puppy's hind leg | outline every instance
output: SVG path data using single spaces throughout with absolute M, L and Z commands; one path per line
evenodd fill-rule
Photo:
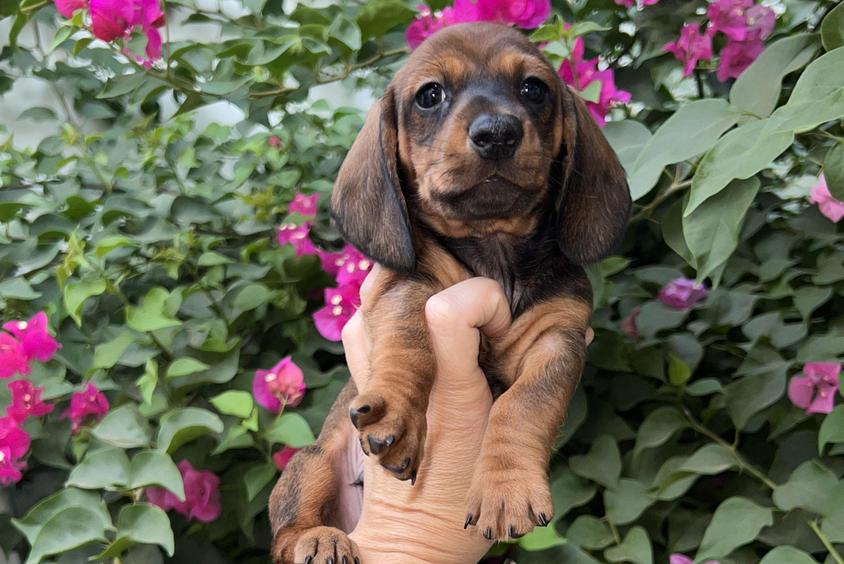
M 358 393 L 351 379 L 343 389 L 330 410 L 316 444 L 302 449 L 292 458 L 272 491 L 269 502 L 269 513 L 273 537 L 272 557 L 276 564 L 308 564 L 315 563 L 354 564 L 359 562 L 359 554 L 356 547 L 346 534 L 356 522 L 360 510 L 358 492 L 345 492 L 358 477 L 352 468 L 356 465 L 349 460 L 355 456 L 354 449 L 359 449 L 357 438 L 348 417 L 349 403 Z

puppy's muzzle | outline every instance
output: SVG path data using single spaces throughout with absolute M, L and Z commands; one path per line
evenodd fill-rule
M 481 114 L 474 119 L 467 130 L 470 144 L 476 153 L 482 158 L 492 160 L 510 159 L 515 153 L 523 137 L 523 128 L 521 122 L 517 117 L 510 114 L 499 114 L 495 115 Z

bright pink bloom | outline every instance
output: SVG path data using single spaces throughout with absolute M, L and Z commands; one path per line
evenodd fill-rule
M 454 5 L 439 11 L 433 12 L 427 5 L 421 4 L 417 6 L 419 14 L 409 26 L 406 31 L 406 39 L 411 49 L 415 49 L 426 39 L 441 29 L 449 25 L 467 22 L 480 21 L 477 4 L 472 0 L 455 0 Z
M 273 461 L 276 466 L 280 471 L 285 469 L 292 457 L 297 453 L 299 449 L 288 446 L 286 446 L 274 453 L 272 457 Z
M 339 287 L 351 286 L 357 292 L 366 277 L 373 266 L 373 262 L 355 249 L 353 254 L 348 254 L 343 264 L 339 269 L 336 275 L 336 279 Z
M 682 310 L 689 309 L 702 300 L 707 296 L 708 292 L 705 286 L 691 279 L 683 278 L 678 278 L 673 280 L 661 288 L 657 297 L 663 304 L 673 309 Z
M 23 457 L 29 449 L 31 440 L 30 436 L 19 424 L 15 419 L 9 416 L 0 417 L 0 448 L 7 448 L 12 458 L 17 459 Z
M 153 487 L 147 488 L 145 492 L 150 503 L 166 510 L 175 510 L 183 515 L 188 519 L 195 519 L 204 523 L 209 523 L 218 518 L 221 513 L 221 508 L 219 486 L 220 478 L 211 471 L 194 469 L 188 460 L 183 460 L 177 464 L 181 474 L 184 486 L 185 500 L 181 501 L 171 492 L 163 488 Z
M 306 391 L 306 387 L 302 370 L 292 361 L 291 357 L 287 356 L 281 360 L 269 370 L 258 369 L 253 380 L 253 394 L 257 403 L 270 411 L 278 413 L 286 406 L 295 406 L 301 403 Z
M 538 27 L 547 19 L 551 9 L 551 0 L 477 0 L 477 11 L 480 21 L 498 21 L 513 24 L 522 28 L 531 29 Z
M 823 174 L 818 177 L 818 181 L 811 190 L 810 199 L 812 203 L 817 204 L 819 209 L 822 214 L 835 223 L 839 222 L 844 216 L 844 203 L 832 196 L 829 190 Z
M 41 362 L 49 361 L 61 346 L 48 332 L 48 318 L 43 311 L 38 313 L 27 321 L 15 321 L 4 323 L 3 328 L 17 337 L 28 360 L 37 360 Z
M 18 422 L 24 422 L 29 416 L 39 417 L 52 412 L 55 407 L 51 404 L 44 403 L 41 399 L 41 395 L 44 390 L 42 387 L 37 387 L 27 380 L 17 380 L 7 384 L 11 392 L 11 402 L 7 409 L 7 414 Z
M 616 4 L 629 8 L 636 4 L 637 4 L 638 9 L 642 9 L 646 6 L 653 5 L 659 2 L 659 0 L 637 0 L 619 0 L 614 0 Z
M 22 477 L 22 471 L 25 467 L 25 463 L 19 461 L 12 453 L 10 447 L 0 446 L 0 484 L 7 485 L 20 481 Z
M 22 344 L 14 337 L 4 332 L 0 331 L 0 378 L 8 378 L 18 373 L 25 375 L 30 373 L 30 367 Z
M 360 304 L 359 288 L 349 285 L 336 288 L 325 288 L 325 306 L 313 314 L 314 323 L 319 333 L 329 341 L 340 341 L 342 329 L 355 312 Z
M 338 252 L 334 252 L 317 250 L 323 270 L 333 276 L 337 276 L 340 270 L 349 262 L 358 262 L 366 257 L 352 245 L 347 244 Z
M 86 8 L 88 4 L 88 0 L 55 0 L 55 4 L 58 11 L 64 18 L 71 18 L 75 11 Z
M 761 40 L 767 38 L 772 32 L 776 23 L 776 14 L 772 9 L 761 4 L 757 4 L 746 10 L 745 14 L 747 27 L 745 40 L 757 39 Z
M 598 70 L 598 59 L 584 59 L 584 46 L 582 38 L 577 38 L 574 43 L 570 58 L 563 61 L 558 73 L 565 83 L 580 92 L 587 90 L 593 82 L 597 81 L 600 85 L 598 101 L 586 101 L 587 106 L 596 122 L 602 127 L 605 123 L 605 118 L 611 106 L 617 103 L 625 103 L 630 101 L 631 97 L 630 93 L 616 88 L 614 80 L 614 72 L 610 69 Z
M 684 68 L 683 75 L 688 76 L 693 72 L 699 60 L 709 60 L 713 57 L 712 42 L 712 37 L 713 33 L 712 28 L 709 28 L 701 34 L 700 28 L 700 24 L 694 24 L 686 23 L 681 30 L 679 38 L 676 42 L 669 42 L 664 47 L 665 50 L 671 52 L 679 61 L 684 62 Z
M 716 0 L 708 6 L 708 16 L 714 30 L 723 33 L 730 39 L 737 41 L 742 41 L 746 39 L 748 27 L 747 22 L 746 11 L 754 6 L 754 0 Z
M 119 38 L 128 37 L 136 27 L 140 27 L 142 32 L 146 34 L 147 40 L 146 52 L 149 59 L 146 63 L 151 64 L 151 60 L 161 58 L 161 37 L 158 29 L 164 25 L 165 15 L 161 9 L 159 0 L 90 0 L 90 7 L 92 22 L 92 32 L 97 38 L 110 42 Z
M 311 217 L 316 215 L 317 211 L 317 206 L 319 199 L 319 194 L 306 195 L 302 193 L 297 193 L 288 207 L 288 213 L 297 213 L 303 216 Z
M 84 421 L 91 415 L 98 421 L 103 418 L 108 411 L 110 407 L 107 397 L 91 382 L 88 382 L 83 390 L 75 392 L 71 395 L 70 408 L 66 413 L 70 418 L 72 422 L 72 431 L 75 433 L 79 431 Z
M 829 413 L 833 410 L 835 395 L 839 387 L 839 376 L 841 369 L 841 364 L 834 362 L 809 362 L 804 365 L 803 376 L 795 376 L 790 379 L 788 389 L 788 396 L 795 406 L 805 409 L 807 413 Z
M 641 308 L 637 306 L 621 321 L 620 326 L 622 333 L 632 340 L 638 340 L 640 336 L 636 322 L 636 320 L 641 311 Z
M 317 250 L 310 239 L 309 234 L 311 223 L 306 222 L 300 225 L 289 223 L 282 224 L 277 231 L 277 241 L 280 246 L 291 244 L 294 248 L 297 256 L 312 255 L 317 254 Z
M 761 39 L 752 39 L 745 41 L 728 41 L 724 48 L 720 51 L 720 59 L 716 75 L 719 80 L 723 82 L 731 78 L 736 78 L 754 62 L 764 49 L 764 44 Z
M 268 143 L 271 147 L 278 148 L 282 146 L 282 141 L 280 137 L 276 135 L 271 135 L 268 139 Z
M 694 564 L 693 559 L 680 553 L 670 554 L 669 564 Z M 719 562 L 715 560 L 709 560 L 702 563 L 703 564 L 719 564 Z

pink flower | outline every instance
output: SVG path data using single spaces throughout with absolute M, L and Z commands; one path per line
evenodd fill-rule
M 268 139 L 268 143 L 271 147 L 278 148 L 282 146 L 282 141 L 280 137 L 275 135 L 271 135 Z
M 128 37 L 136 27 L 140 27 L 147 37 L 146 55 L 150 58 L 146 63 L 151 64 L 151 60 L 161 58 L 161 37 L 158 29 L 164 25 L 165 15 L 161 10 L 160 0 L 90 0 L 90 9 L 92 20 L 92 32 L 99 39 L 110 42 L 120 38 Z
M 253 382 L 253 394 L 258 404 L 270 411 L 278 413 L 286 406 L 295 406 L 302 402 L 306 389 L 303 372 L 292 360 L 289 355 L 281 360 L 269 370 L 257 369 Z
M 188 519 L 195 519 L 204 523 L 209 523 L 218 518 L 222 511 L 221 507 L 219 487 L 220 478 L 211 471 L 194 469 L 188 460 L 183 460 L 177 464 L 181 474 L 184 486 L 185 500 L 181 501 L 169 490 L 155 487 L 146 489 L 147 499 L 153 504 L 165 510 L 175 510 L 183 515 Z
M 823 174 L 818 177 L 818 181 L 811 190 L 810 202 L 818 205 L 820 212 L 833 222 L 838 223 L 844 216 L 844 203 L 832 196 L 829 190 Z
M 634 4 L 637 4 L 637 0 L 614 0 L 617 5 L 624 6 L 628 8 L 633 7 Z M 640 10 L 647 6 L 656 4 L 660 0 L 638 0 L 638 6 L 637 6 Z
M 698 283 L 691 279 L 683 278 L 678 278 L 673 280 L 661 288 L 657 296 L 660 302 L 673 309 L 682 310 L 689 309 L 702 300 L 707 296 L 708 292 L 704 285 Z
M 20 481 L 22 477 L 22 471 L 25 467 L 25 463 L 21 462 L 14 457 L 9 447 L 0 446 L 0 484 L 7 485 Z
M 291 459 L 296 453 L 299 449 L 287 446 L 286 446 L 274 453 L 272 457 L 273 461 L 276 466 L 280 471 L 285 469 Z
M 551 9 L 551 0 L 477 0 L 477 11 L 480 21 L 498 21 L 513 24 L 522 28 L 531 29 L 538 27 L 547 19 Z
M 355 312 L 360 304 L 359 288 L 352 285 L 347 285 L 336 288 L 325 288 L 325 306 L 314 313 L 313 317 L 316 328 L 323 337 L 331 341 L 340 341 L 342 329 Z
M 93 416 L 98 422 L 107 413 L 110 407 L 107 397 L 92 383 L 88 382 L 83 390 L 75 392 L 71 395 L 70 408 L 66 413 L 70 418 L 72 422 L 72 429 L 73 433 L 78 432 L 86 418 Z
M 707 14 L 712 26 L 714 30 L 723 33 L 730 39 L 738 41 L 746 40 L 748 27 L 747 22 L 746 11 L 754 6 L 754 0 L 716 0 L 709 5 Z
M 669 564 L 694 564 L 693 559 L 680 553 L 670 554 Z M 719 564 L 719 562 L 715 560 L 709 560 L 702 563 L 703 564 Z
M 713 57 L 712 44 L 712 38 L 713 32 L 712 28 L 708 28 L 705 32 L 701 33 L 699 24 L 692 24 L 686 23 L 681 30 L 679 38 L 676 42 L 669 42 L 664 47 L 665 50 L 671 52 L 680 61 L 684 62 L 684 68 L 683 75 L 686 76 L 690 75 L 696 66 L 699 60 L 709 60 Z
M 291 244 L 294 248 L 297 256 L 312 255 L 317 254 L 317 250 L 310 239 L 309 234 L 311 223 L 307 221 L 301 225 L 296 225 L 292 223 L 286 223 L 281 225 L 277 231 L 277 241 L 279 245 L 284 245 Z
M 86 8 L 88 4 L 88 0 L 55 0 L 55 4 L 58 11 L 64 18 L 71 18 L 75 11 Z
M 18 380 L 9 383 L 7 385 L 11 392 L 11 402 L 7 409 L 7 414 L 12 418 L 19 422 L 24 422 L 29 416 L 39 417 L 52 412 L 55 406 L 43 402 L 40 398 L 44 390 L 42 387 L 37 387 L 27 380 Z
M 807 413 L 829 413 L 833 410 L 835 395 L 839 387 L 839 376 L 841 369 L 841 364 L 834 362 L 809 362 L 804 365 L 803 376 L 795 376 L 790 379 L 788 389 L 788 396 L 795 406 L 805 409 Z
M 454 5 L 445 8 L 441 11 L 433 12 L 428 6 L 421 4 L 417 6 L 419 14 L 408 27 L 406 33 L 406 39 L 411 49 L 415 49 L 426 39 L 441 29 L 447 26 L 465 22 L 480 21 L 477 4 L 472 0 L 455 0 Z
M 558 73 L 564 82 L 580 92 L 587 90 L 593 82 L 599 82 L 600 86 L 598 101 L 586 101 L 587 106 L 596 122 L 602 127 L 605 123 L 605 118 L 611 106 L 617 103 L 625 103 L 630 101 L 631 97 L 630 93 L 616 88 L 613 70 L 607 69 L 602 71 L 598 70 L 598 59 L 584 59 L 584 46 L 582 38 L 577 38 L 574 43 L 570 58 L 563 61 Z
M 27 321 L 15 321 L 4 323 L 3 328 L 17 337 L 28 360 L 37 360 L 41 362 L 49 361 L 61 346 L 48 332 L 48 318 L 43 311 L 38 313 Z
M 0 378 L 8 378 L 18 373 L 25 375 L 30 373 L 30 367 L 22 344 L 14 337 L 4 332 L 0 331 Z
M 288 207 L 288 213 L 297 213 L 303 216 L 311 217 L 316 215 L 317 211 L 317 205 L 319 198 L 319 194 L 306 195 L 301 193 L 297 193 Z
M 636 320 L 641 311 L 641 307 L 636 306 L 621 322 L 620 327 L 622 333 L 632 340 L 638 340 L 640 336 L 636 322 Z
M 761 39 L 752 39 L 745 41 L 728 41 L 726 45 L 720 52 L 720 59 L 716 75 L 719 80 L 723 82 L 731 78 L 736 78 L 750 66 L 764 49 L 764 44 Z
M 745 14 L 747 27 L 746 28 L 746 36 L 745 40 L 756 39 L 761 40 L 767 38 L 772 32 L 776 23 L 776 15 L 773 10 L 760 4 L 757 4 L 746 10 Z
M 339 269 L 336 275 L 336 279 L 339 287 L 349 286 L 355 288 L 357 292 L 369 272 L 372 268 L 373 262 L 355 249 L 354 252 L 347 255 L 343 264 Z
M 0 417 L 0 448 L 5 448 L 9 449 L 9 453 L 14 460 L 23 457 L 29 449 L 31 440 L 30 435 L 20 427 L 18 421 L 9 416 Z
M 346 244 L 339 252 L 335 252 L 316 250 L 320 259 L 323 270 L 333 276 L 337 276 L 339 271 L 345 266 L 347 262 L 357 262 L 366 257 L 352 245 Z

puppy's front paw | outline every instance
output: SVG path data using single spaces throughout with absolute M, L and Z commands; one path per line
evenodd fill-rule
M 411 406 L 399 396 L 382 392 L 378 390 L 369 390 L 353 399 L 350 406 L 350 418 L 359 432 L 360 443 L 365 455 L 376 455 L 380 464 L 401 480 L 409 480 L 414 484 L 423 453 L 427 427 L 425 413 Z
M 480 533 L 489 540 L 503 541 L 518 538 L 530 532 L 535 525 L 546 526 L 551 520 L 553 513 L 553 507 L 549 484 L 544 470 L 528 473 L 522 468 L 507 467 L 499 461 L 486 461 L 482 461 L 475 473 L 467 498 L 467 513 L 464 528 L 470 525 L 476 525 Z
M 320 526 L 306 529 L 283 529 L 278 532 L 273 542 L 273 564 L 360 564 L 360 557 L 356 544 L 342 531 L 332 527 Z

